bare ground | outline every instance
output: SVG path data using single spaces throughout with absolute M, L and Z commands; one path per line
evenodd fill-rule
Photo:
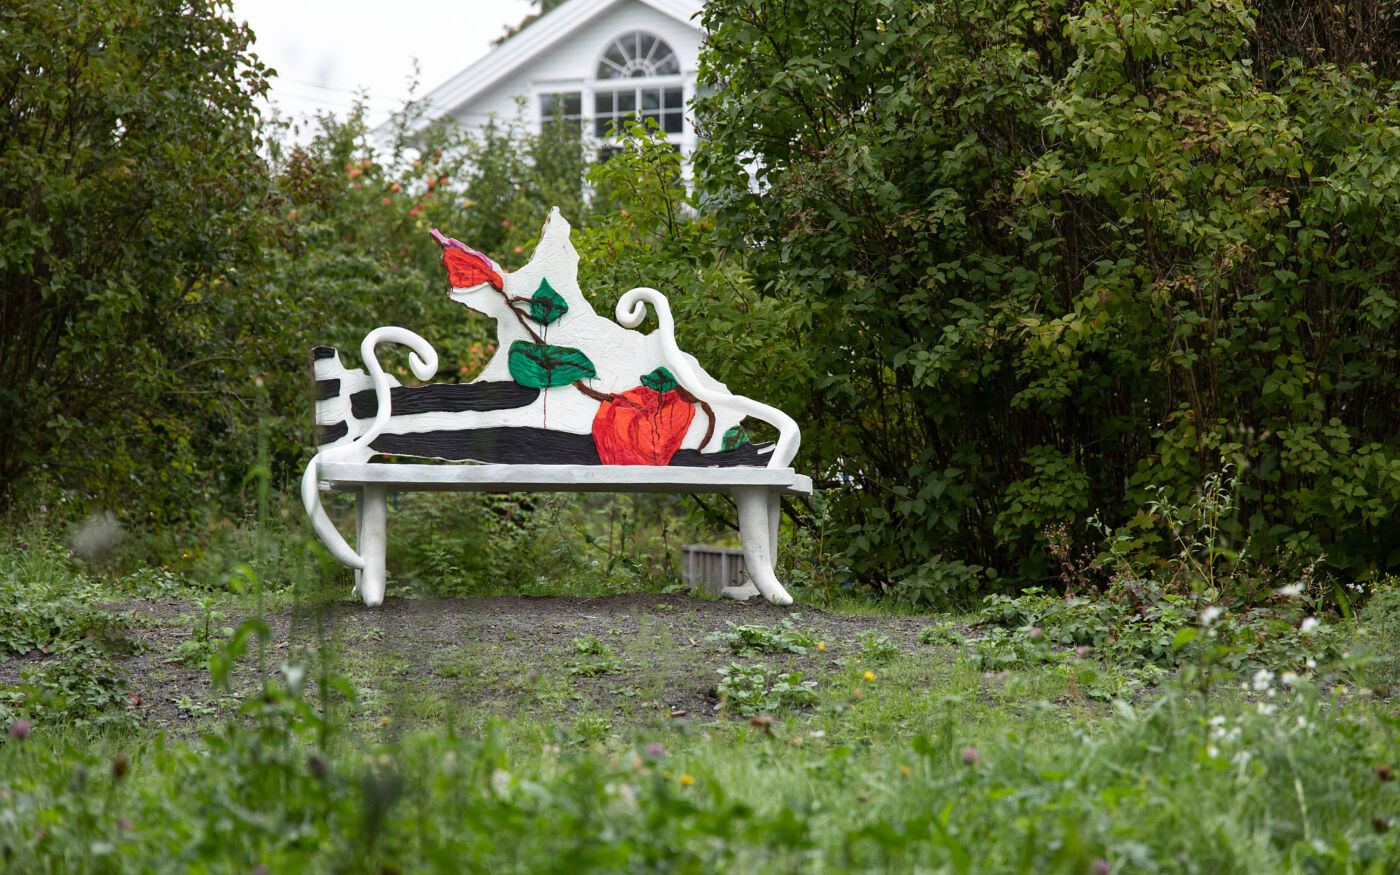
M 706 640 L 712 633 L 747 623 L 775 626 L 788 616 L 825 647 L 808 655 L 764 654 L 744 659 L 785 671 L 799 670 L 819 682 L 859 653 L 859 635 L 871 630 L 890 639 L 905 654 L 938 649 L 917 643 L 918 632 L 932 622 L 926 618 L 837 616 L 806 606 L 775 607 L 760 600 L 713 602 L 682 594 L 637 594 L 591 598 L 502 596 L 481 598 L 389 599 L 375 610 L 351 601 L 275 611 L 266 618 L 272 634 L 262 664 L 270 675 L 283 661 L 324 657 L 360 692 L 359 717 L 376 722 L 392 715 L 438 720 L 452 713 L 483 713 L 508 719 L 529 717 L 557 719 L 585 713 L 635 722 L 712 720 L 715 715 L 717 670 L 737 659 L 723 642 Z M 128 674 L 132 712 L 146 726 L 183 734 L 197 732 L 218 716 L 231 712 L 257 684 L 256 655 L 243 657 L 234 693 L 213 689 L 209 670 L 197 660 L 181 660 L 178 648 L 195 633 L 200 606 L 191 601 L 138 601 L 106 605 L 140 647 L 135 654 L 113 661 Z M 16 684 L 25 668 L 48 656 L 36 652 L 0 664 L 0 684 Z M 578 643 L 591 638 L 601 644 L 610 659 L 580 653 Z M 231 615 L 218 623 L 235 627 L 242 618 Z

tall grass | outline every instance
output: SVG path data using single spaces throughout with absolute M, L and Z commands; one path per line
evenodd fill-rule
M 1380 708 L 1306 684 L 1205 718 L 1174 694 L 1100 724 L 1067 724 L 1058 738 L 1029 744 L 1013 725 L 968 735 L 955 720 L 930 713 L 927 730 L 905 740 L 848 747 L 805 733 L 789 737 L 790 725 L 724 724 L 696 733 L 645 734 L 580 746 L 521 748 L 511 737 L 532 730 L 497 724 L 480 737 L 421 732 L 384 746 L 338 734 L 327 744 L 314 715 L 284 691 L 260 700 L 201 745 L 148 742 L 123 753 L 110 741 L 91 753 L 40 731 L 0 747 L 0 842 L 12 871 L 393 871 L 495 872 L 740 871 L 1173 872 L 1393 872 L 1400 863 L 1394 823 L 1400 800 L 1388 768 L 1396 750 L 1396 718 Z

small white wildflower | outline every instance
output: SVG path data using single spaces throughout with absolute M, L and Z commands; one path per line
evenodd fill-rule
M 497 769 L 492 772 L 490 782 L 493 790 L 498 796 L 506 794 L 510 788 L 511 782 L 511 777 L 510 773 L 502 769 Z
M 1269 689 L 1275 676 L 1270 670 L 1260 668 L 1253 677 L 1252 686 L 1255 691 L 1263 691 Z
M 630 783 L 622 783 L 616 790 L 617 794 L 628 808 L 636 808 L 636 793 L 634 785 Z
M 1223 715 L 1217 715 L 1210 717 L 1208 722 L 1211 727 L 1219 727 L 1224 726 L 1227 722 L 1227 718 Z
M 1316 659 L 1312 657 L 1308 657 L 1305 661 L 1305 667 L 1311 670 L 1316 668 L 1317 664 Z
M 1236 741 L 1241 736 L 1241 729 L 1238 727 L 1226 728 L 1224 722 L 1212 725 L 1209 734 L 1210 740 L 1226 744 Z
M 1299 715 L 1296 724 L 1298 729 L 1303 730 L 1309 729 L 1313 724 L 1303 715 Z
M 1213 759 L 1219 756 L 1219 749 L 1214 745 L 1208 745 L 1205 749 L 1206 754 Z
M 1218 619 L 1223 612 L 1223 608 L 1215 605 L 1209 605 L 1202 611 L 1200 616 L 1201 624 L 1205 626 L 1210 626 Z
M 1304 588 L 1302 583 L 1295 582 L 1275 589 L 1276 594 L 1286 597 L 1296 597 L 1301 595 Z
M 1300 626 L 1300 633 L 1306 635 L 1315 634 L 1322 624 L 1316 617 L 1307 617 L 1302 622 Z
M 1235 754 L 1231 759 L 1231 763 L 1242 767 L 1247 764 L 1252 757 L 1252 755 L 1250 751 L 1242 749 Z
M 1282 684 L 1291 687 L 1295 687 L 1298 683 L 1300 679 L 1299 675 L 1291 671 L 1285 671 L 1280 678 Z
M 1275 714 L 1277 710 L 1277 706 L 1269 703 L 1262 702 L 1257 705 L 1256 709 L 1259 714 L 1263 716 L 1271 716 Z

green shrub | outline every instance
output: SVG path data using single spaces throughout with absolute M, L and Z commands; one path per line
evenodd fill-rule
M 54 725 L 72 724 L 103 725 L 129 722 L 127 673 L 114 666 L 106 656 L 91 649 L 79 648 L 45 660 L 23 671 L 21 683 L 16 687 L 0 688 L 0 721 L 7 724 L 23 716 L 39 723 Z
M 1370 579 L 1396 568 L 1400 499 L 1400 297 L 1400 124 L 1393 43 L 1399 34 L 1393 2 L 1335 6 L 1305 14 L 1297 4 L 1114 2 L 711 0 L 703 13 L 707 31 L 697 113 L 707 133 L 694 158 L 702 204 L 714 212 L 717 248 L 750 256 L 743 264 L 770 312 L 800 313 L 786 323 L 758 316 L 749 334 L 776 349 L 800 343 L 802 353 L 766 376 L 764 397 L 805 425 L 799 467 L 816 475 L 853 577 L 920 602 L 967 605 L 987 590 L 990 571 L 1018 586 L 1055 574 L 1046 533 L 1062 526 L 1074 553 L 1096 553 L 1101 537 L 1085 520 L 1094 512 L 1114 530 L 1132 529 L 1144 554 L 1173 549 L 1169 526 L 1142 509 L 1159 495 L 1183 504 L 1225 463 L 1238 462 L 1240 487 L 1232 513 L 1219 521 L 1233 547 L 1259 563 L 1303 566 L 1320 557 L 1343 579 Z

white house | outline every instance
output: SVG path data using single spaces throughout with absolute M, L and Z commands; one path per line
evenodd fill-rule
M 683 156 L 689 156 L 697 138 L 687 106 L 695 94 L 698 54 L 704 35 L 698 16 L 704 0 L 569 0 L 534 22 L 424 97 L 426 124 L 450 119 L 463 127 L 478 128 L 494 117 L 505 122 L 517 118 L 519 99 L 525 100 L 525 122 L 536 132 L 553 121 L 561 104 L 564 118 L 581 122 L 585 134 L 606 150 L 613 138 L 613 127 L 636 116 L 654 119 Z

